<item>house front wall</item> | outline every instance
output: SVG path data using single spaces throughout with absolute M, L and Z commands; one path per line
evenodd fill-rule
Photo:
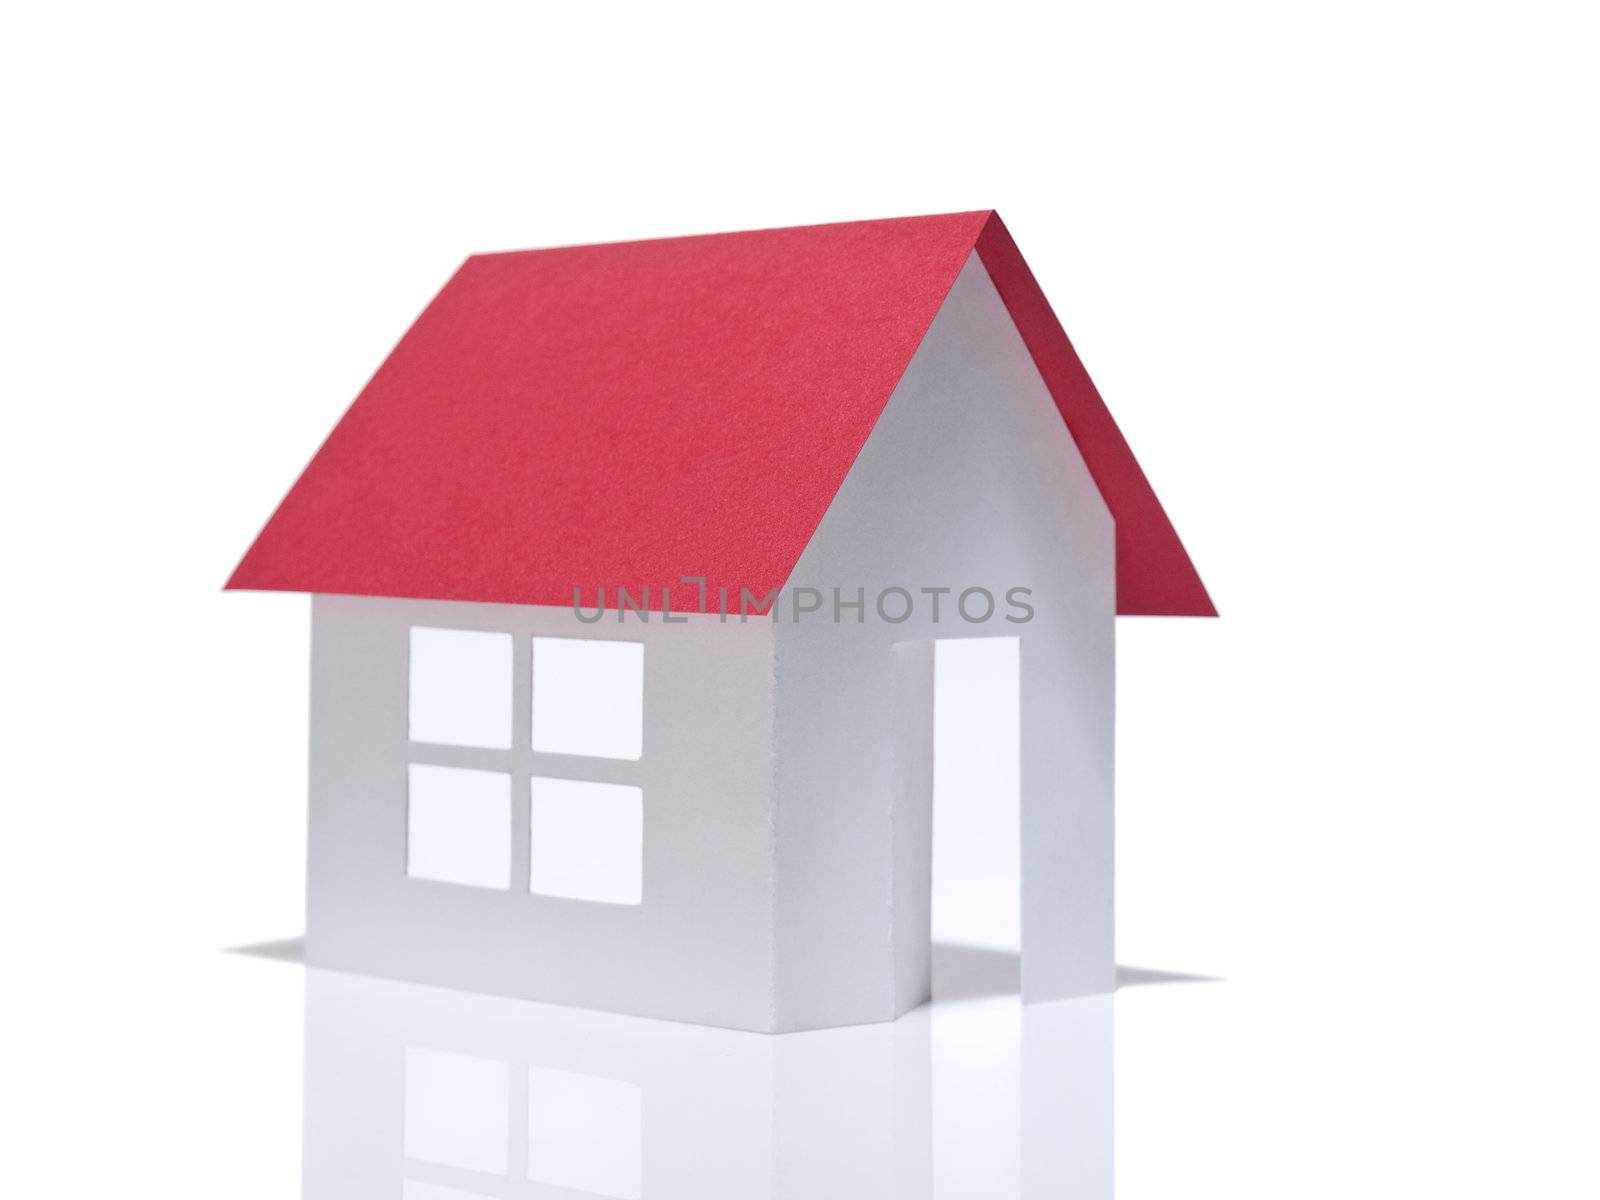
M 776 624 L 777 1024 L 788 1029 L 890 1019 L 928 997 L 933 638 L 1002 636 L 1020 640 L 1022 969 L 1024 999 L 1049 999 L 1106 991 L 1112 987 L 1112 793 L 1115 575 L 1113 521 L 1047 389 L 979 259 L 971 257 L 792 576 Z M 987 621 L 968 621 L 959 610 L 961 592 L 981 587 L 997 609 Z M 1026 621 L 1005 597 L 1021 586 L 1033 614 Z M 832 610 L 836 590 L 847 604 L 862 598 L 863 607 Z M 982 593 L 972 594 L 967 612 L 983 612 Z
M 772 625 L 690 614 L 671 623 L 608 612 L 600 623 L 584 623 L 572 610 L 318 595 L 313 605 L 307 958 L 313 964 L 465 989 L 738 1028 L 766 1030 L 773 1027 Z M 640 903 L 611 903 L 538 893 L 530 883 L 531 779 L 589 781 L 637 788 L 643 829 Z M 532 662 L 535 637 L 636 642 L 643 646 L 643 735 L 636 759 L 535 751 L 532 730 Z M 411 631 L 415 628 L 508 634 L 512 666 L 508 748 L 449 745 L 413 739 L 410 718 Z M 509 798 L 506 878 L 489 887 L 408 876 L 408 796 L 415 766 L 486 771 Z

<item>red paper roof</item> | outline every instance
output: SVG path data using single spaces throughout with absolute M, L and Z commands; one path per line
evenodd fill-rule
M 1116 520 L 1119 613 L 1214 616 L 1210 600 L 1171 524 L 997 214 L 977 212 L 470 257 L 412 326 L 324 443 L 250 548 L 227 587 L 561 606 L 599 586 L 660 589 L 687 575 L 762 597 L 787 581 L 972 249 L 978 249 Z

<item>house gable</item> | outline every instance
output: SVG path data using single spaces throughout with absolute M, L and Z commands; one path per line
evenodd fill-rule
M 1020 797 L 995 804 L 994 822 L 1021 832 L 1023 997 L 1035 1001 L 1108 990 L 1112 976 L 1112 780 L 1117 539 L 1111 514 L 983 262 L 973 254 L 788 583 L 789 597 L 810 588 L 822 601 L 815 615 L 799 615 L 794 599 L 776 620 L 775 801 L 777 824 L 776 976 L 780 1027 L 801 1028 L 892 1018 L 927 997 L 930 858 L 927 780 L 908 779 L 931 746 L 903 722 L 933 680 L 917 676 L 916 649 L 941 638 L 1016 637 L 1020 643 Z M 1006 602 L 1013 588 L 1026 588 L 1031 619 Z

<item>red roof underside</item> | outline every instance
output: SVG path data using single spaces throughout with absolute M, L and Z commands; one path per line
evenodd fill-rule
M 418 319 L 327 439 L 238 566 L 227 587 L 562 606 L 600 586 L 658 590 L 689 575 L 762 596 L 786 583 L 970 252 L 976 247 L 1042 373 L 1117 523 L 1119 613 L 1214 616 L 1214 608 L 1167 518 L 998 216 L 982 212 L 470 257 Z

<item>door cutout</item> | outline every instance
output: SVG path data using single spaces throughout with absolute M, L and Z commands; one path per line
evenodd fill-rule
M 937 945 L 972 946 L 1021 953 L 1020 772 L 1020 711 L 1019 638 L 936 639 L 934 646 L 931 939 Z
M 914 640 L 896 645 L 896 744 L 894 814 L 893 955 L 896 1012 L 902 1013 L 930 998 L 1020 993 L 1021 987 L 1021 702 L 1020 639 L 1012 637 Z

